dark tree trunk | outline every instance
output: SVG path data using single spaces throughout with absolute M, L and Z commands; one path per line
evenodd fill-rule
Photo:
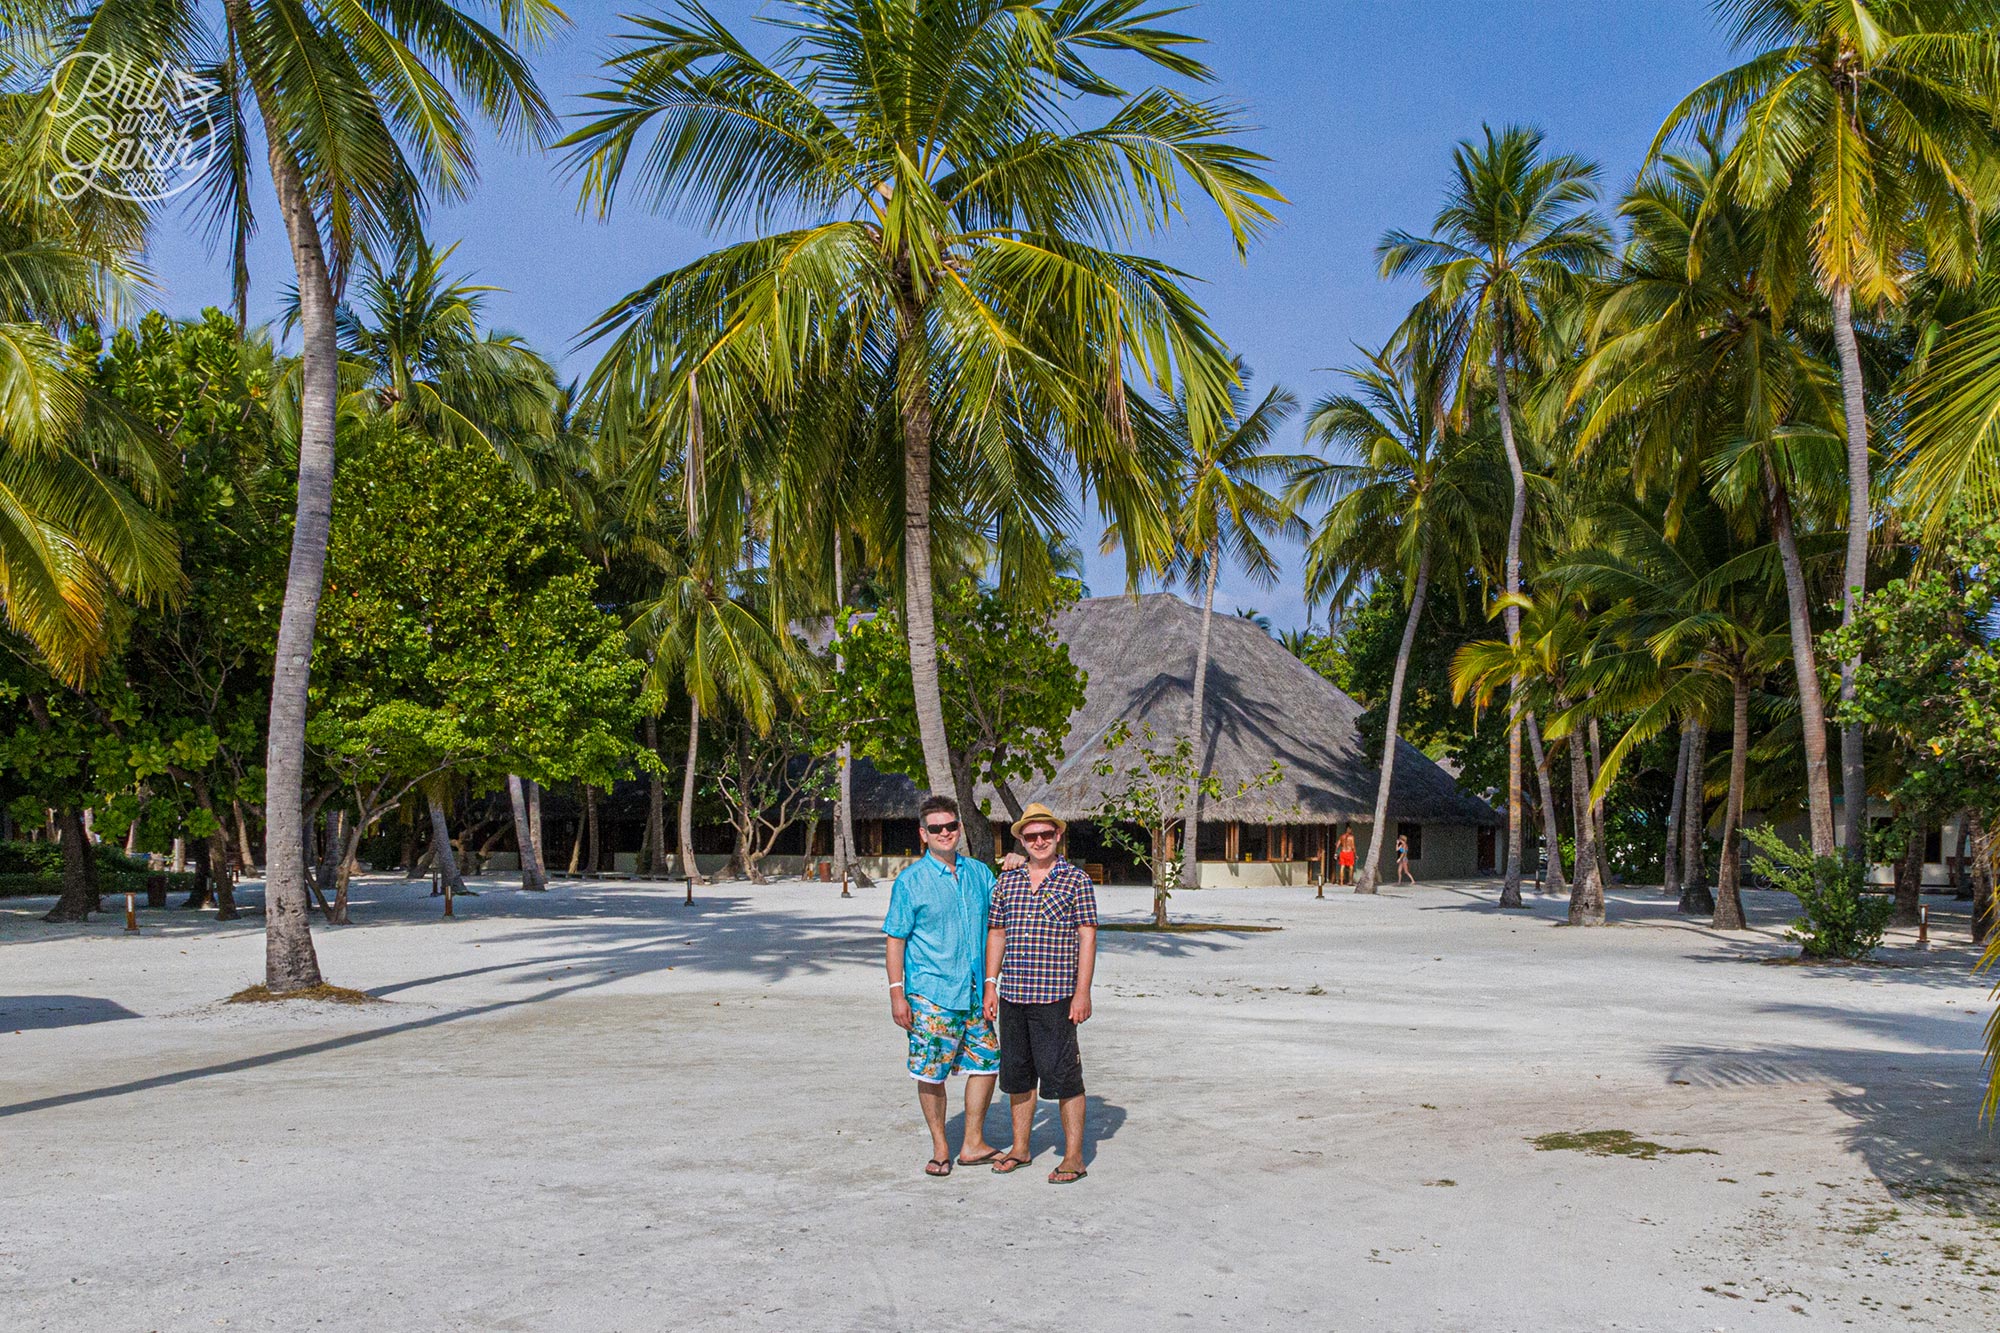
M 690 699 L 689 734 L 678 818 L 679 852 L 682 873 L 686 884 L 685 904 L 693 905 L 693 890 L 697 883 L 707 882 L 700 874 L 693 847 L 693 814 L 701 714 L 698 702 Z
M 525 784 L 519 775 L 509 774 L 507 783 L 521 875 L 522 889 L 530 891 L 544 891 L 547 883 L 538 878 L 534 839 L 531 828 Z
M 962 844 L 966 853 L 978 861 L 989 862 L 995 860 L 995 835 L 991 823 L 978 808 L 975 797 L 970 754 L 954 750 L 951 754 L 952 774 L 956 799 L 959 805 L 962 828 Z
M 542 810 L 542 788 L 538 782 L 528 779 L 524 781 L 528 798 L 529 830 L 536 876 L 543 886 L 548 885 L 549 879 L 544 848 Z
M 1989 845 L 1983 817 L 1976 812 L 1969 815 L 1972 864 L 1969 871 L 1974 897 L 1972 916 L 1972 937 L 1975 944 L 1984 944 L 1995 923 L 1996 909 L 1992 849 Z
M 1402 700 L 1408 667 L 1426 598 L 1431 557 L 1427 535 L 1419 557 L 1417 572 L 1397 657 L 1393 669 L 1376 797 L 1368 840 L 1360 855 L 1360 864 L 1353 890 L 1357 894 L 1377 893 L 1380 860 L 1384 849 Z
M 601 868 L 602 861 L 599 810 L 599 792 L 593 784 L 585 783 L 584 819 L 586 830 L 586 859 L 583 873 L 586 878 L 596 878 Z
M 1693 727 L 1688 784 L 1684 806 L 1685 823 L 1682 854 L 1682 887 L 1678 908 L 1683 914 L 1713 917 L 1715 901 L 1709 885 L 1706 857 L 1706 761 L 1708 730 L 1707 721 L 1697 721 Z
M 200 910 L 206 908 L 211 900 L 211 859 L 209 850 L 210 839 L 203 837 L 192 840 L 189 847 L 190 862 L 194 869 L 195 881 L 188 898 L 183 904 L 182 910 Z
M 1912 817 L 1909 836 L 1904 853 L 1894 866 L 1894 925 L 1915 926 L 1920 918 L 1925 831 L 1921 817 Z
M 96 863 L 89 844 L 81 811 L 73 806 L 60 809 L 56 817 L 60 832 L 60 848 L 63 864 L 61 893 L 56 904 L 43 918 L 46 922 L 57 923 L 86 921 L 92 912 L 101 911 Z
M 1604 885 L 1589 802 L 1588 758 L 1582 733 L 1573 731 L 1568 739 L 1576 858 L 1568 918 L 1570 925 L 1597 926 L 1605 923 Z
M 1547 866 L 1545 888 L 1548 893 L 1566 895 L 1568 890 L 1562 864 L 1557 807 L 1550 763 L 1535 716 L 1531 712 L 1525 720 L 1526 731 L 1536 772 L 1541 809 L 1542 837 L 1545 843 L 1543 859 Z
M 1521 592 L 1521 547 L 1528 496 L 1525 471 L 1515 437 L 1503 338 L 1495 338 L 1493 352 L 1497 413 L 1512 484 L 1512 501 L 1504 570 L 1506 592 L 1511 596 Z M 1522 681 L 1518 676 L 1511 682 L 1508 707 L 1507 850 L 1500 907 L 1522 907 L 1521 886 L 1525 830 L 1523 826 Z M 1509 647 L 1518 645 L 1521 616 L 1518 606 L 1509 604 L 1502 613 Z M 1572 743 L 1573 756 L 1578 748 Z
M 1691 730 L 1685 721 L 1682 725 L 1663 854 L 1663 891 L 1666 896 L 1678 899 L 1681 888 L 1681 830 L 1685 820 L 1685 805 L 1687 789 L 1687 777 L 1691 748 Z
M 1791 500 L 1766 449 L 1760 456 L 1774 540 L 1779 549 L 1787 596 L 1788 622 L 1795 682 L 1800 703 L 1811 847 L 1815 855 L 1833 855 L 1836 849 L 1823 696 L 1819 680 L 1810 617 L 1810 600 L 1794 528 Z
M 648 772 L 648 791 L 647 820 L 645 836 L 646 852 L 642 869 L 648 875 L 657 876 L 661 873 L 666 860 L 665 844 L 664 777 L 656 770 Z M 644 720 L 645 740 L 649 753 L 660 759 L 658 720 L 650 716 Z
M 451 838 L 446 811 L 440 799 L 435 796 L 427 796 L 426 801 L 432 832 L 432 843 L 436 863 L 442 880 L 453 894 L 464 893 L 465 887 L 454 846 Z
M 1751 681 L 1739 674 L 1733 684 L 1732 741 L 1728 788 L 1726 796 L 1718 886 L 1712 923 L 1716 929 L 1738 930 L 1747 928 L 1741 897 L 1741 828 L 1747 775 Z
M 419 836 L 419 829 L 414 820 L 404 820 L 401 826 L 400 864 L 404 871 L 405 879 L 413 879 L 421 878 Z

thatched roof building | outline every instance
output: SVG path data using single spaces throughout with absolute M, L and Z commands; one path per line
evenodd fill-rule
M 1340 823 L 1372 820 L 1379 770 L 1364 748 L 1358 726 L 1363 708 L 1248 619 L 1219 613 L 1212 620 L 1211 659 L 1205 687 L 1203 769 L 1220 780 L 1226 798 L 1203 805 L 1203 819 L 1252 823 Z M 1063 613 L 1055 626 L 1075 662 L 1089 674 L 1086 703 L 1072 716 L 1066 759 L 1053 780 L 1031 794 L 1065 815 L 1099 809 L 1109 784 L 1096 775 L 1107 731 L 1123 720 L 1135 733 L 1148 723 L 1163 741 L 1182 733 L 1188 715 L 1202 612 L 1172 593 L 1085 599 Z M 1392 819 L 1491 827 L 1502 820 L 1485 802 L 1467 793 L 1433 761 L 1407 742 L 1399 742 L 1390 806 Z M 1231 800 L 1227 794 L 1264 774 L 1275 760 L 1283 780 Z

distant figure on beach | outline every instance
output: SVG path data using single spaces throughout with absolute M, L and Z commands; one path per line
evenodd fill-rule
M 1406 881 L 1415 885 L 1415 879 L 1409 864 L 1409 841 L 1407 836 L 1399 834 L 1395 846 L 1397 858 L 1398 884 Z
M 917 1083 L 921 1110 L 932 1140 L 933 1154 L 923 1169 L 927 1177 L 949 1177 L 954 1159 L 946 1135 L 947 1110 L 946 1081 L 953 1074 L 966 1074 L 964 1132 L 958 1163 L 969 1166 L 993 1163 L 1001 1154 L 984 1142 L 983 1129 L 1000 1066 L 1000 1046 L 990 1013 L 982 1012 L 982 970 L 987 951 L 987 926 L 997 877 L 986 864 L 958 854 L 962 820 L 955 800 L 934 794 L 922 802 L 918 823 L 925 854 L 895 878 L 884 926 L 891 1019 L 908 1032 L 908 1070 Z
M 1356 853 L 1356 841 L 1351 825 L 1344 829 L 1338 843 L 1339 877 L 1338 884 L 1349 885 L 1353 884 Z

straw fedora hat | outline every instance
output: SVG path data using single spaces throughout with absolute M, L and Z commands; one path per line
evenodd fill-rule
M 1019 838 L 1024 828 L 1031 823 L 1047 823 L 1053 825 L 1059 837 L 1066 831 L 1066 822 L 1055 815 L 1044 803 L 1036 802 L 1027 806 L 1021 817 L 1010 826 L 1014 837 Z

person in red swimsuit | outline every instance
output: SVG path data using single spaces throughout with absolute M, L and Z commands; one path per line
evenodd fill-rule
M 1340 870 L 1340 884 L 1345 885 L 1352 885 L 1356 853 L 1356 841 L 1350 825 L 1343 832 L 1338 844 L 1338 850 Z

